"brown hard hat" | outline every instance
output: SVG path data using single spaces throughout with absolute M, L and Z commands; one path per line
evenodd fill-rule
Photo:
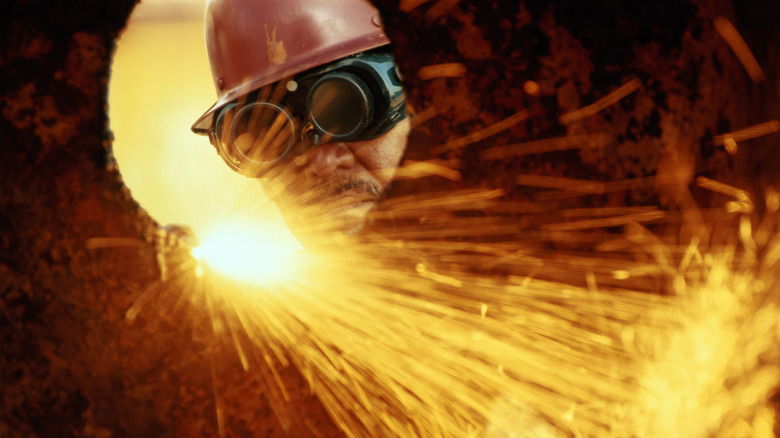
M 211 129 L 214 113 L 224 105 L 265 85 L 271 84 L 287 77 L 347 56 L 388 44 L 389 40 L 382 29 L 378 12 L 367 0 L 208 0 L 205 15 L 205 39 L 218 101 L 192 125 L 194 133 L 205 134 Z

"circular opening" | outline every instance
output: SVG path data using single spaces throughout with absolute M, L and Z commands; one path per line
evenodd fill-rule
M 278 212 L 268 200 L 258 180 L 237 174 L 225 164 L 207 138 L 190 132 L 190 126 L 217 99 L 204 42 L 203 23 L 206 0 L 143 0 L 135 8 L 126 28 L 118 40 L 112 66 L 109 93 L 109 109 L 110 127 L 114 134 L 113 152 L 123 179 L 135 200 L 161 224 L 181 224 L 190 226 L 196 234 L 201 236 L 227 217 L 243 216 L 252 221 L 283 223 Z

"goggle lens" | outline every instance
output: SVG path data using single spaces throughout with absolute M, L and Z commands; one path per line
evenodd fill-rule
M 218 142 L 223 156 L 234 169 L 249 174 L 272 165 L 286 155 L 291 149 L 295 142 L 295 125 L 289 114 L 282 108 L 274 104 L 266 102 L 256 102 L 243 106 L 239 111 L 233 111 L 234 107 L 222 112 L 217 123 L 223 126 L 230 126 L 229 130 L 223 133 L 223 138 Z
M 310 121 L 323 136 L 335 139 L 340 139 L 352 137 L 371 123 L 373 110 L 372 95 L 366 84 L 356 75 L 340 72 L 335 72 L 327 75 L 316 82 L 309 93 L 308 109 Z
M 248 95 L 244 101 L 229 104 L 220 110 L 211 133 L 212 139 L 226 163 L 235 171 L 248 176 L 261 176 L 279 162 L 290 156 L 293 148 L 299 149 L 333 141 L 355 142 L 375 138 L 390 130 L 397 122 L 405 117 L 405 101 L 399 77 L 390 53 L 373 53 L 343 59 L 320 69 L 297 76 L 286 84 L 286 94 L 274 97 L 262 96 L 260 91 Z

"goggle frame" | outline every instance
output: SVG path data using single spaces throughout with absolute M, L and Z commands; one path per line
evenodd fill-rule
M 303 150 L 331 142 L 356 142 L 376 138 L 391 130 L 397 123 L 406 117 L 405 97 L 400 74 L 389 49 L 383 49 L 360 53 L 299 74 L 270 86 L 266 86 L 224 106 L 219 110 L 209 133 L 210 140 L 228 166 L 233 170 L 245 176 L 261 177 L 272 168 L 301 154 Z M 278 115 L 274 122 L 281 120 L 287 130 L 287 144 L 275 158 L 263 161 L 254 160 L 242 151 L 236 141 L 243 132 L 237 132 L 245 114 L 254 114 L 258 109 L 276 111 Z M 326 125 L 334 123 L 326 120 L 327 116 L 316 116 L 314 108 L 319 104 L 314 94 L 326 86 L 335 84 L 347 87 L 358 103 L 359 120 L 352 120 L 350 128 L 336 133 Z M 223 121 L 232 110 L 230 131 L 225 135 Z M 273 95 L 284 93 L 278 99 Z

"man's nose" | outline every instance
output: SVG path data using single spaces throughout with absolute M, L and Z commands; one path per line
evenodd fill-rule
M 326 178 L 333 174 L 336 170 L 353 168 L 355 161 L 355 157 L 352 150 L 346 144 L 341 142 L 329 143 L 317 147 L 309 153 L 307 166 L 304 173 L 308 176 L 315 177 Z

